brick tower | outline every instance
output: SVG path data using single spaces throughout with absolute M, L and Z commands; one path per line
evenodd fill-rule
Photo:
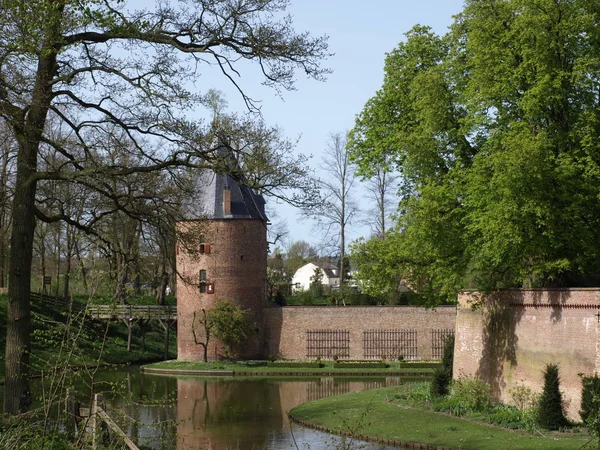
M 243 359 L 261 357 L 263 345 L 263 309 L 266 293 L 265 289 L 267 258 L 266 218 L 264 208 L 265 202 L 262 196 L 255 193 L 249 188 L 238 184 L 231 176 L 206 170 L 198 173 L 194 182 L 196 194 L 185 206 L 186 219 L 177 223 L 178 242 L 176 251 L 178 276 L 177 285 L 178 321 L 178 359 L 188 361 L 202 361 L 205 349 L 197 342 L 202 342 L 205 336 L 202 324 L 202 309 L 208 310 L 219 300 L 225 300 L 247 310 L 251 326 L 248 340 L 242 344 L 233 356 Z M 208 346 L 208 360 L 218 360 L 224 356 L 224 347 L 211 335 Z

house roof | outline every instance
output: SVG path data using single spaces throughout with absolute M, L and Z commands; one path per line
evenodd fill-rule
M 325 261 L 318 261 L 314 262 L 310 262 L 302 266 L 298 269 L 294 275 L 296 278 L 296 274 L 303 268 L 312 265 L 319 267 L 324 273 L 327 277 L 329 279 L 335 278 L 339 278 L 339 275 L 337 273 L 339 269 L 335 264 Z

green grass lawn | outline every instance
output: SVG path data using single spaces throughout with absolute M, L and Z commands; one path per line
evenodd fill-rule
M 390 401 L 401 388 L 393 387 L 365 391 L 327 398 L 303 404 L 291 410 L 289 415 L 300 420 L 323 426 L 332 431 L 405 442 L 415 442 L 424 444 L 456 448 L 480 450 L 507 450 L 554 449 L 558 450 L 598 448 L 593 442 L 589 444 L 589 435 L 584 431 L 565 433 L 544 433 L 545 437 L 538 434 L 534 435 L 523 432 L 512 431 L 464 419 L 406 406 L 398 402 L 394 403 Z
M 346 368 L 333 368 L 333 361 L 323 361 L 325 367 L 319 368 L 309 368 L 295 367 L 291 368 L 279 367 L 267 367 L 265 361 L 227 362 L 194 362 L 172 361 L 163 361 L 143 366 L 150 368 L 181 370 L 197 370 L 201 371 L 212 370 L 222 370 L 238 372 L 282 373 L 338 373 L 342 375 L 345 373 L 383 373 L 381 374 L 400 372 L 426 376 L 433 374 L 433 368 L 410 367 L 410 363 L 390 363 L 390 367 L 386 368 L 362 368 L 358 369 Z

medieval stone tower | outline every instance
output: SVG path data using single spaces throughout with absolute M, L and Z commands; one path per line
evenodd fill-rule
M 194 181 L 196 194 L 186 205 L 186 220 L 177 223 L 177 269 L 179 274 L 177 284 L 178 320 L 178 360 L 199 361 L 203 359 L 204 349 L 200 343 L 205 339 L 202 310 L 209 310 L 218 300 L 225 300 L 247 310 L 251 326 L 248 340 L 237 349 L 235 357 L 252 358 L 262 356 L 264 333 L 263 309 L 266 292 L 267 247 L 265 205 L 264 199 L 249 188 L 238 184 L 231 176 L 206 170 L 199 173 Z M 212 335 L 208 344 L 208 360 L 217 360 L 224 356 L 224 347 Z

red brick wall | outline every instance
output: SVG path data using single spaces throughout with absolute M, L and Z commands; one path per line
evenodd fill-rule
M 266 354 L 286 359 L 307 359 L 307 330 L 349 330 L 349 359 L 364 359 L 363 336 L 364 330 L 417 330 L 418 359 L 432 359 L 432 331 L 446 329 L 454 330 L 456 307 L 438 307 L 435 311 L 419 307 L 397 306 L 361 306 L 331 307 L 290 306 L 265 308 L 264 314 L 267 336 L 265 348 Z M 389 358 L 394 358 L 398 355 L 385 355 Z
M 459 296 L 459 307 L 457 315 L 454 366 L 454 377 L 469 376 L 481 378 L 491 385 L 496 396 L 504 402 L 511 403 L 510 390 L 516 386 L 526 386 L 540 393 L 543 386 L 542 371 L 548 363 L 558 363 L 561 382 L 561 388 L 569 416 L 577 420 L 581 396 L 581 380 L 577 373 L 592 375 L 598 370 L 598 307 L 600 303 L 600 291 L 595 289 L 567 289 L 563 290 L 523 290 L 503 291 L 488 297 L 473 293 L 464 293 Z M 480 303 L 480 307 L 473 310 L 472 305 Z
M 266 262 L 267 256 L 266 227 L 263 221 L 250 219 L 223 219 L 206 221 L 182 222 L 178 224 L 178 235 L 180 239 L 187 238 L 187 242 L 180 242 L 178 246 L 177 262 L 178 278 L 177 290 L 178 304 L 178 358 L 182 360 L 201 360 L 203 353 L 202 346 L 195 343 L 192 331 L 193 317 L 195 310 L 198 318 L 202 309 L 209 309 L 219 300 L 227 300 L 249 311 L 249 319 L 252 324 L 250 340 L 239 351 L 238 356 L 245 358 L 261 356 L 264 333 L 262 311 L 265 299 Z M 200 293 L 199 284 L 199 270 L 206 270 L 207 283 L 213 283 L 214 294 Z M 209 359 L 214 360 L 223 356 L 223 349 L 213 336 L 209 343 Z M 210 244 L 210 254 L 201 254 L 197 252 L 200 242 L 193 239 L 193 236 L 203 235 L 205 244 Z M 196 321 L 196 327 L 199 332 L 201 328 Z

